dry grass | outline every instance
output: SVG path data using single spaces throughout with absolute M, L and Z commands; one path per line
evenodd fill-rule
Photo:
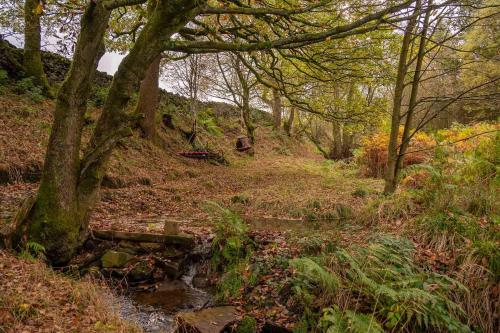
M 0 332 L 11 333 L 20 332 L 141 332 L 141 330 L 131 324 L 121 320 L 117 314 L 118 306 L 109 290 L 94 281 L 86 280 L 74 281 L 53 271 L 40 262 L 20 259 L 4 251 L 0 251 Z

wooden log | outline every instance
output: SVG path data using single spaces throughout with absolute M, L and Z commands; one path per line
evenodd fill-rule
M 133 232 L 129 232 L 110 230 L 93 230 L 92 233 L 94 237 L 102 239 L 115 241 L 116 240 L 124 240 L 136 242 L 162 243 L 166 245 L 176 245 L 184 247 L 191 248 L 195 246 L 194 239 L 191 235 L 168 235 L 148 233 Z

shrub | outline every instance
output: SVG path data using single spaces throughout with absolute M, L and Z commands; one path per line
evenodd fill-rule
M 242 260 L 248 257 L 251 252 L 253 245 L 247 235 L 248 227 L 238 214 L 213 202 L 206 202 L 205 209 L 212 213 L 213 220 L 215 224 L 215 237 L 212 243 L 213 254 L 212 261 L 215 267 L 220 268 L 226 266 L 236 265 Z
M 93 86 L 90 100 L 93 103 L 94 107 L 102 107 L 104 104 L 106 100 L 109 91 L 109 87 Z
M 209 133 L 214 136 L 215 136 L 219 137 L 223 135 L 223 131 L 220 127 L 218 123 L 218 121 L 215 115 L 212 110 L 212 109 L 209 108 L 202 111 L 197 114 L 197 120 L 198 124 L 202 127 Z
M 254 245 L 248 236 L 248 227 L 238 214 L 213 202 L 206 202 L 205 209 L 211 213 L 215 226 L 215 231 L 216 235 L 212 243 L 212 265 L 218 271 L 222 273 L 216 287 L 217 291 L 216 298 L 217 300 L 226 302 L 232 299 L 237 299 L 242 295 L 242 291 L 246 285 L 253 283 L 256 277 L 252 274 L 243 274 L 250 268 L 249 259 L 253 249 Z
M 0 69 L 0 85 L 4 85 L 8 82 L 9 78 L 8 74 L 6 70 Z
M 32 78 L 30 76 L 29 78 L 25 78 L 17 82 L 14 88 L 14 91 L 18 94 L 24 94 L 28 95 L 33 102 L 38 103 L 44 100 L 44 98 L 42 92 L 42 88 L 35 84 Z
M 387 165 L 387 160 L 388 156 L 387 151 L 389 140 L 389 133 L 377 133 L 374 135 L 364 140 L 360 149 L 357 153 L 356 159 L 361 168 L 361 172 L 365 176 L 382 178 L 385 174 Z M 413 138 L 408 149 L 408 152 L 429 148 L 435 145 L 435 143 L 430 136 L 423 132 L 419 132 Z M 429 159 L 432 153 L 429 151 L 422 151 L 418 152 L 412 153 L 406 155 L 403 161 L 403 167 L 410 165 L 423 163 Z M 401 139 L 403 130 L 401 127 L 399 133 Z

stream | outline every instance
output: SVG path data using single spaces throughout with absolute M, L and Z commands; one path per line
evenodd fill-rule
M 212 305 L 213 295 L 207 290 L 203 290 L 193 286 L 193 282 L 201 263 L 190 263 L 187 271 L 181 278 L 174 280 L 167 279 L 159 283 L 153 291 L 133 291 L 120 297 L 122 318 L 135 323 L 147 333 L 169 333 L 174 332 L 176 328 L 175 317 L 178 312 L 185 310 L 197 310 Z M 267 230 L 280 231 L 286 233 L 303 233 L 312 230 L 338 228 L 343 224 L 336 220 L 305 221 L 301 220 L 287 220 L 276 218 L 257 218 L 253 219 L 247 218 L 246 221 L 252 230 L 263 231 Z
M 121 297 L 121 316 L 125 319 L 135 323 L 148 333 L 170 333 L 175 331 L 176 326 L 174 321 L 176 313 L 183 310 L 197 310 L 211 303 L 212 299 L 212 295 L 208 292 L 194 287 L 192 282 L 197 270 L 197 265 L 192 265 L 184 276 L 177 280 L 166 280 L 160 283 L 155 291 L 137 291 Z

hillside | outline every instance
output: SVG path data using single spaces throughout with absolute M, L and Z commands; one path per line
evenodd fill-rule
M 229 161 L 229 166 L 218 165 L 208 162 L 181 157 L 179 153 L 193 149 L 182 132 L 190 129 L 191 120 L 185 108 L 187 102 L 185 98 L 162 91 L 159 113 L 172 115 L 174 128 L 168 128 L 158 119 L 159 132 L 165 143 L 164 147 L 158 147 L 140 138 L 139 133 L 125 140 L 113 154 L 109 171 L 104 180 L 100 203 L 92 219 L 94 225 L 115 226 L 120 229 L 132 229 L 144 227 L 135 225 L 134 221 L 156 216 L 167 216 L 182 220 L 202 219 L 205 215 L 202 202 L 212 200 L 228 205 L 243 197 L 243 203 L 237 203 L 235 208 L 243 214 L 254 217 L 271 216 L 286 218 L 302 218 L 310 213 L 308 207 L 319 197 L 324 203 L 320 211 L 331 211 L 337 203 L 357 201 L 349 194 L 357 188 L 357 183 L 343 184 L 340 175 L 331 174 L 326 182 L 323 177 L 329 165 L 309 142 L 300 138 L 290 138 L 283 134 L 272 133 L 268 115 L 256 110 L 257 132 L 254 157 L 234 150 L 236 138 L 243 133 L 239 123 L 239 113 L 234 107 L 221 103 L 202 103 L 202 115 L 208 121 L 206 126 L 202 124 L 197 144 L 220 153 Z M 0 179 L 3 188 L 0 203 L 3 212 L 13 211 L 22 198 L 36 190 L 52 120 L 53 101 L 42 98 L 26 81 L 12 79 L 3 83 L 0 99 L 0 121 L 3 129 L 0 135 L 1 148 Z M 84 140 L 88 140 L 88 133 L 92 128 L 99 114 L 102 95 L 110 81 L 110 77 L 100 72 L 96 77 L 85 129 Z M 44 59 L 47 71 L 55 82 L 61 79 L 69 64 L 67 60 L 57 55 L 46 52 Z M 378 187 L 379 181 L 372 181 L 374 188 Z M 20 52 L 16 49 L 13 54 L 20 56 Z
M 345 332 L 385 332 L 496 332 L 500 322 L 498 309 L 500 260 L 498 212 L 498 173 L 500 140 L 497 123 L 460 126 L 434 133 L 420 133 L 412 144 L 417 153 L 406 161 L 400 188 L 392 195 L 383 194 L 383 179 L 367 177 L 383 175 L 386 168 L 388 133 L 382 131 L 365 139 L 356 159 L 333 161 L 325 159 L 307 139 L 273 130 L 269 114 L 253 109 L 257 129 L 253 154 L 235 150 L 236 139 L 243 134 L 238 109 L 223 103 L 203 103 L 197 119 L 200 130 L 193 144 L 186 139 L 192 123 L 186 98 L 162 91 L 156 126 L 161 140 L 155 144 L 142 138 L 137 128 L 114 149 L 90 221 L 90 236 L 67 265 L 52 268 L 44 264 L 46 250 L 37 242 L 27 242 L 24 249 L 0 249 L 0 332 L 171 332 L 216 323 L 216 315 L 206 318 L 203 310 L 218 311 L 229 318 L 220 332 L 326 332 L 339 327 Z M 53 119 L 54 101 L 41 96 L 39 87 L 12 72 L 0 47 L 0 140 L 0 233 L 4 230 L 24 200 L 37 192 Z M 91 90 L 82 138 L 85 146 L 100 114 L 111 77 L 99 72 Z M 68 60 L 45 52 L 45 68 L 52 82 L 58 85 L 68 67 Z M 180 154 L 195 150 L 208 150 L 218 155 L 218 160 L 191 159 Z M 134 94 L 127 111 L 132 111 L 137 98 Z M 11 49 L 13 56 L 20 58 L 20 50 Z M 164 115 L 172 122 L 163 123 Z

